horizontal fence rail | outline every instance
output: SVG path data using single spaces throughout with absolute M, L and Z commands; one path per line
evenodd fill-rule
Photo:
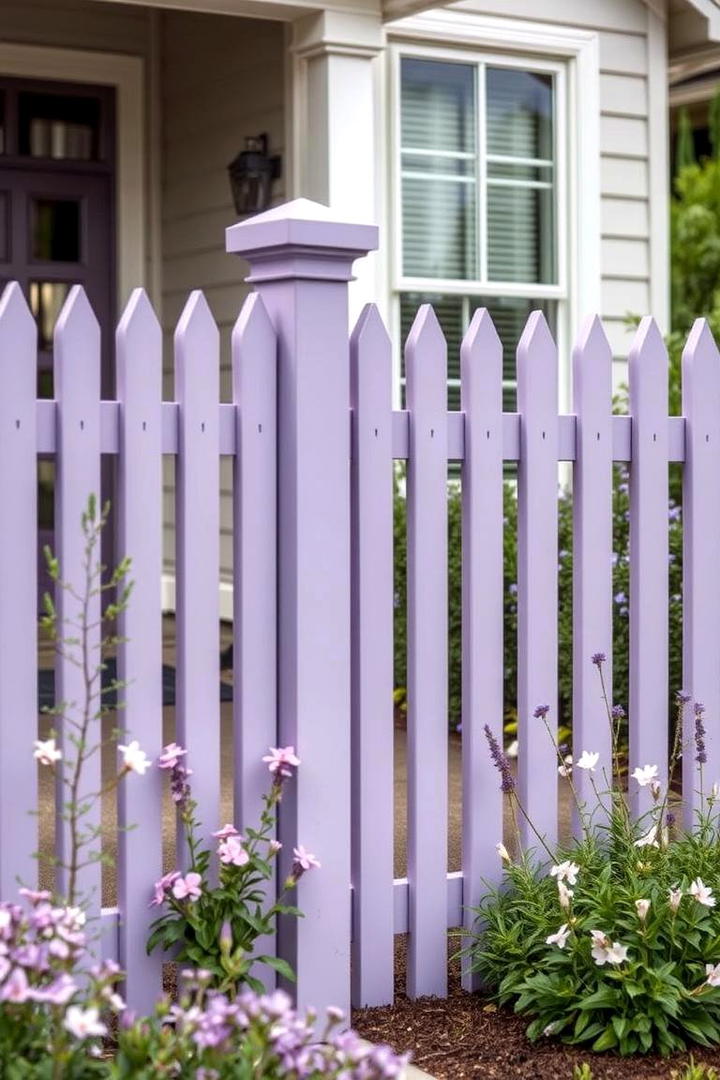
M 50 455 L 56 453 L 57 435 L 56 402 L 51 399 L 37 400 L 37 453 Z M 102 454 L 115 455 L 119 453 L 120 402 L 100 401 L 100 448 Z M 236 455 L 236 418 L 240 407 L 231 403 L 219 403 L 218 407 L 218 454 L 231 457 Z M 629 463 L 632 459 L 632 416 L 612 415 L 612 458 L 616 463 Z M 465 457 L 465 417 L 463 411 L 447 411 L 447 460 L 462 462 Z M 406 410 L 392 410 L 391 457 L 396 460 L 408 460 L 410 455 L 409 442 L 410 413 Z M 558 414 L 557 419 L 558 461 L 571 462 L 576 461 L 576 416 L 571 414 Z M 521 460 L 520 441 L 520 413 L 505 413 L 502 417 L 502 457 L 507 463 Z M 175 402 L 162 402 L 162 435 L 161 452 L 166 455 L 177 455 L 179 405 Z M 667 433 L 667 462 L 685 462 L 685 418 L 681 416 L 666 417 Z

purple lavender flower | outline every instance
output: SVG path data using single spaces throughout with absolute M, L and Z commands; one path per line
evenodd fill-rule
M 683 690 L 678 690 L 676 693 L 676 699 L 679 704 L 684 705 L 688 703 L 691 699 L 691 695 Z
M 612 707 L 611 713 L 613 720 L 622 720 L 625 716 L 625 711 L 622 705 L 617 704 Z
M 501 777 L 501 791 L 506 794 L 511 794 L 515 788 L 515 781 L 512 774 L 509 761 L 501 749 L 489 725 L 485 724 L 484 731 L 488 742 L 493 763 L 500 773 Z
M 605 653 L 601 652 L 598 652 L 592 655 L 591 660 L 592 664 L 600 668 L 602 664 L 606 662 L 607 658 Z
M 704 738 L 706 731 L 703 722 L 703 717 L 705 709 L 704 704 L 695 702 L 694 709 L 695 724 L 694 737 L 696 748 L 696 762 L 704 765 L 707 761 L 707 756 Z
M 537 719 L 545 719 L 550 710 L 549 705 L 545 704 L 541 704 L 536 707 L 533 713 L 533 717 Z

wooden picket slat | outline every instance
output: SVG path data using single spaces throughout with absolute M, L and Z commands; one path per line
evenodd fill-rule
M 448 756 L 447 703 L 447 631 L 448 609 L 447 576 L 447 463 L 446 344 L 437 319 L 430 305 L 421 306 L 406 343 L 406 398 L 410 421 L 407 478 L 407 649 L 408 694 L 407 745 L 408 792 L 407 835 L 410 939 L 408 948 L 407 993 L 412 998 L 427 995 L 445 996 L 447 987 L 446 905 Z
M 542 721 L 532 716 L 537 705 L 549 705 L 548 723 L 554 733 L 557 726 L 557 665 L 558 551 L 557 500 L 558 484 L 558 376 L 556 347 L 542 312 L 536 310 L 529 318 L 517 348 L 517 396 L 520 419 L 520 460 L 518 470 L 518 525 L 517 548 L 518 583 L 518 680 L 519 796 L 530 818 L 551 849 L 557 837 L 556 752 Z M 523 844 L 537 849 L 538 841 L 522 819 L 521 830 Z
M 56 586 L 56 608 L 64 636 L 77 637 L 82 615 L 81 599 L 86 587 L 85 541 L 80 524 L 91 494 L 96 497 L 98 514 L 101 509 L 100 452 L 100 328 L 83 288 L 73 285 L 56 325 L 54 336 L 54 381 L 57 415 L 55 498 L 55 548 L 62 578 L 75 592 Z M 56 661 L 56 704 L 65 703 L 65 716 L 58 721 L 59 741 L 66 760 L 76 761 L 78 752 L 69 735 L 80 733 L 73 723 L 86 727 L 87 751 L 98 745 L 102 737 L 101 725 L 94 717 L 101 703 L 96 695 L 86 709 L 87 695 L 82 669 L 72 662 L 72 655 L 78 656 L 78 646 L 68 646 L 69 655 L 58 654 Z M 92 808 L 80 819 L 82 832 L 101 827 L 101 810 L 96 794 L 101 788 L 100 752 L 85 760 L 75 802 L 92 802 Z M 75 901 L 85 901 L 89 920 L 99 918 L 101 903 L 101 864 L 98 860 L 84 867 L 78 875 Z M 87 655 L 92 675 L 98 664 L 100 598 L 95 594 L 87 605 L 87 621 L 93 628 L 87 632 Z M 56 851 L 61 864 L 69 865 L 72 848 L 68 829 L 58 821 L 56 829 Z M 67 871 L 58 866 L 55 880 L 59 894 L 67 897 L 70 881 Z M 58 770 L 58 811 L 68 802 L 69 792 L 60 779 L 66 770 Z M 100 847 L 99 836 L 82 851 L 83 861 Z M 92 557 L 96 566 L 101 556 L 98 544 Z M 92 689 L 97 696 L 99 679 Z
M 667 781 L 668 595 L 668 396 L 667 353 L 659 330 L 653 318 L 645 317 L 640 323 L 629 354 L 630 412 L 632 416 L 632 457 L 630 468 L 630 653 L 629 721 L 630 725 L 629 769 L 650 764 L 657 765 L 662 783 Z M 651 802 L 649 786 L 642 788 L 631 779 L 629 789 L 631 806 L 635 814 L 647 810 Z
M 262 759 L 270 746 L 277 746 L 277 550 L 277 348 L 276 335 L 260 295 L 254 293 L 247 298 L 232 333 L 233 393 L 236 410 L 236 454 L 234 460 L 233 504 L 234 588 L 233 684 L 234 764 L 234 819 L 237 827 L 257 827 L 262 809 L 262 796 L 269 786 L 269 774 Z M 255 950 L 258 954 L 275 954 L 274 935 L 258 939 Z M 274 973 L 266 965 L 252 972 L 271 990 L 275 984 Z M 275 880 L 265 883 L 266 896 L 272 901 L 276 887 Z
M 393 827 L 394 747 L 393 699 L 393 470 L 392 447 L 392 357 L 390 340 L 375 305 L 365 306 L 350 340 L 351 404 L 354 412 L 351 487 L 352 661 L 352 879 L 353 885 L 352 1004 L 357 1007 L 385 1004 L 393 1001 Z
M 118 649 L 118 675 L 126 684 L 119 694 L 126 706 L 118 717 L 118 726 L 124 728 L 124 742 L 135 739 L 154 760 L 162 748 L 162 622 L 159 585 L 162 572 L 162 457 L 161 453 L 162 331 L 144 290 L 136 288 L 128 303 L 116 333 L 117 398 L 120 402 L 117 483 L 118 558 L 131 556 L 133 589 L 130 606 L 120 619 L 120 634 L 126 639 Z M 148 908 L 149 886 L 162 875 L 162 785 L 159 770 L 152 768 L 143 778 L 129 775 L 120 786 L 118 801 L 119 828 L 118 897 L 121 913 L 119 949 L 120 963 L 126 975 L 126 991 L 135 1008 L 150 1013 L 161 982 L 162 956 L 159 951 L 148 957 L 146 950 L 149 924 L 156 915 Z
M 219 333 L 202 292 L 192 292 L 175 330 L 175 396 L 179 406 L 176 478 L 176 587 L 177 667 L 176 718 L 177 741 L 188 749 L 187 763 L 193 771 L 192 788 L 204 840 L 214 848 L 211 833 L 218 828 L 220 748 L 219 673 L 219 448 L 218 437 L 219 363 Z M 180 861 L 187 859 L 184 851 L 179 852 Z
M 686 827 L 691 828 L 695 822 L 695 810 L 700 807 L 700 781 L 694 740 L 694 702 L 705 705 L 706 748 L 707 760 L 702 769 L 702 785 L 705 795 L 720 776 L 720 579 L 717 563 L 717 540 L 720 530 L 720 356 L 706 321 L 699 319 L 694 324 L 683 352 L 682 367 L 683 412 L 685 417 L 685 459 L 683 497 L 684 562 L 683 575 L 683 686 L 692 699 L 685 711 L 683 770 L 683 806 Z
M 494 844 L 503 840 L 503 797 L 490 755 L 484 728 L 486 724 L 502 746 L 504 693 L 503 602 L 503 507 L 502 346 L 487 309 L 477 310 L 461 346 L 461 406 L 465 420 L 462 484 L 462 660 L 463 682 L 462 728 L 463 802 L 463 921 L 470 930 L 476 917 L 470 909 L 479 903 L 489 882 L 499 884 L 502 869 Z M 465 990 L 478 989 L 477 977 L 464 972 L 462 977 Z
M 33 742 L 37 737 L 37 573 L 36 372 L 37 328 L 18 283 L 14 282 L 5 287 L 0 304 L 0 502 L 4 520 L 0 537 L 0 744 L 0 898 L 15 898 L 18 878 L 31 886 L 37 880 L 37 864 L 32 855 L 38 848 L 37 820 L 29 814 L 37 804 L 37 764 L 33 757 Z
M 591 657 L 603 653 L 607 659 L 602 666 L 608 697 L 612 703 L 612 456 L 612 354 L 600 320 L 596 317 L 588 320 L 582 329 L 573 352 L 573 394 L 576 419 L 576 451 L 573 479 L 573 743 L 576 757 L 584 750 L 600 754 L 596 778 L 583 769 L 574 769 L 573 783 L 580 802 L 591 814 L 596 808 L 596 793 L 607 790 L 612 776 L 610 724 L 602 698 L 599 672 Z M 580 822 L 577 808 L 573 807 L 574 834 L 579 835 Z M 595 815 L 594 824 L 604 823 Z

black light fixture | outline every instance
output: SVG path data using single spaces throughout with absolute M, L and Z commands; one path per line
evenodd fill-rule
M 245 216 L 262 212 L 270 206 L 272 181 L 281 175 L 281 156 L 268 156 L 268 137 L 265 133 L 251 137 L 246 137 L 244 150 L 239 153 L 228 166 L 228 171 L 235 209 L 238 215 Z

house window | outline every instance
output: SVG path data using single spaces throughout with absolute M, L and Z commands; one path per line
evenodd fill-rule
M 399 214 L 401 239 L 396 279 L 402 342 L 406 337 L 419 303 L 432 302 L 447 338 L 449 371 L 448 407 L 459 408 L 459 345 L 475 309 L 488 307 L 505 347 L 505 410 L 515 409 L 515 347 L 530 311 L 541 308 L 555 332 L 559 307 L 566 295 L 561 284 L 558 209 L 559 164 L 558 147 L 560 65 L 537 68 L 486 58 L 466 62 L 423 55 L 400 56 Z

